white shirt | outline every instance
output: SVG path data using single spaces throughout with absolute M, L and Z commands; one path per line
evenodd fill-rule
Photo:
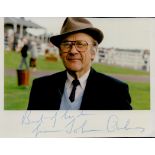
M 80 83 L 81 84 L 76 87 L 75 98 L 74 102 L 71 102 L 69 99 L 69 97 L 73 87 L 72 82 L 74 80 L 72 76 L 67 72 L 67 78 L 64 89 L 64 93 L 63 93 L 61 101 L 60 110 L 76 110 L 80 109 L 81 104 L 82 100 L 82 99 L 86 85 L 87 79 L 89 75 L 90 71 L 89 69 L 89 71 L 85 73 L 82 77 L 78 79 Z
M 88 70 L 83 76 L 78 79 L 80 83 L 81 84 L 77 86 L 76 89 L 75 96 L 75 100 L 84 93 L 85 88 L 88 76 L 89 76 L 90 70 Z M 73 87 L 72 82 L 74 79 L 67 71 L 67 79 L 65 85 L 65 89 L 66 87 L 68 98 L 70 95 Z

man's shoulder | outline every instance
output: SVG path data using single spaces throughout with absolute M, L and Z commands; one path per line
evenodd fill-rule
M 111 83 L 110 84 L 127 85 L 125 82 L 118 79 L 110 75 L 105 74 L 98 72 L 94 70 L 93 69 L 94 79 L 96 79 L 97 82 L 102 83 L 102 81 L 105 85 L 105 83 L 107 84 Z
M 66 76 L 66 71 L 61 71 L 63 72 L 58 72 L 53 74 L 44 76 L 37 78 L 36 77 L 33 81 L 36 83 L 43 83 L 41 82 L 45 83 L 48 83 L 49 81 L 52 82 L 52 81 L 55 82 L 59 80 L 64 79 Z

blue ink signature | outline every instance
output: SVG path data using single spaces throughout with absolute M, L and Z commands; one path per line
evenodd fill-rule
M 97 114 L 95 114 L 88 112 L 84 111 L 80 111 L 76 113 L 72 113 L 68 110 L 62 112 L 58 111 L 52 113 L 47 115 L 46 113 L 41 113 L 36 119 L 32 118 L 32 112 L 30 111 L 26 111 L 24 115 L 22 117 L 22 126 L 24 127 L 28 125 L 32 125 L 32 133 L 33 133 L 35 137 L 37 137 L 41 134 L 46 133 L 51 133 L 55 132 L 59 133 L 60 132 L 64 132 L 68 134 L 81 134 L 93 132 L 114 132 L 122 130 L 123 131 L 127 131 L 132 130 L 140 132 L 144 132 L 145 129 L 142 127 L 137 127 L 131 128 L 130 125 L 130 121 L 129 119 L 127 120 L 122 124 L 120 124 L 121 121 L 117 115 L 110 115 L 107 120 L 106 127 L 102 126 L 98 129 L 90 128 L 89 125 L 89 118 L 91 121 L 91 117 L 92 117 Z M 44 126 L 47 122 L 47 120 L 49 124 L 48 128 L 45 128 Z M 58 126 L 60 125 L 60 122 L 63 123 L 62 127 Z M 100 121 L 100 124 L 102 124 L 102 121 Z
M 128 126 L 130 126 L 130 119 L 127 119 L 124 123 L 120 125 L 120 120 L 118 116 L 116 115 L 112 115 L 108 118 L 107 127 L 107 131 L 109 132 L 113 132 L 122 130 L 126 131 L 131 130 L 136 130 L 140 132 L 144 132 L 145 129 L 142 127 L 136 127 L 132 128 Z
M 70 111 L 65 111 L 62 113 L 61 113 L 58 111 L 51 114 L 53 115 L 49 116 L 45 116 L 45 114 L 43 113 L 37 118 L 39 119 L 33 120 L 31 117 L 32 112 L 30 111 L 26 111 L 26 112 L 22 117 L 22 126 L 29 125 L 34 125 L 32 132 L 35 136 L 36 137 L 41 133 L 58 132 L 63 132 L 63 131 L 69 134 L 73 133 L 77 133 L 81 129 L 82 134 L 83 133 L 87 131 L 84 131 L 84 127 L 85 127 L 87 122 L 86 120 L 82 121 L 82 125 L 81 125 L 77 127 L 76 128 L 76 124 L 77 120 L 81 119 L 82 117 L 94 115 L 95 114 L 87 113 L 83 111 L 78 112 L 78 114 L 71 114 Z M 46 130 L 42 130 L 42 126 L 43 126 L 46 120 L 50 121 L 51 127 L 50 125 L 50 129 Z M 65 124 L 63 128 L 61 129 L 57 129 L 57 124 L 59 125 L 60 121 L 59 123 L 60 119 L 61 121 L 63 120 Z M 92 130 L 88 130 L 89 133 Z

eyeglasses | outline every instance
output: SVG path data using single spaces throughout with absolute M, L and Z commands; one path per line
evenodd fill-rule
M 67 53 L 71 50 L 73 45 L 74 45 L 77 51 L 81 52 L 85 52 L 87 49 L 89 44 L 90 45 L 95 45 L 93 43 L 89 43 L 86 41 L 82 40 L 79 40 L 75 41 L 65 41 L 60 44 L 60 48 L 63 53 Z

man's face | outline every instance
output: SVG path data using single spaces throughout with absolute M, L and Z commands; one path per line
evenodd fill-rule
M 91 61 L 94 59 L 95 55 L 95 50 L 92 50 L 93 46 L 94 46 L 93 44 L 94 42 L 92 37 L 84 33 L 76 33 L 68 36 L 63 40 L 60 46 L 60 56 L 62 60 L 64 65 L 68 71 L 77 73 L 80 77 L 81 76 L 89 70 L 91 66 Z M 67 47 L 69 48 L 66 48 Z

